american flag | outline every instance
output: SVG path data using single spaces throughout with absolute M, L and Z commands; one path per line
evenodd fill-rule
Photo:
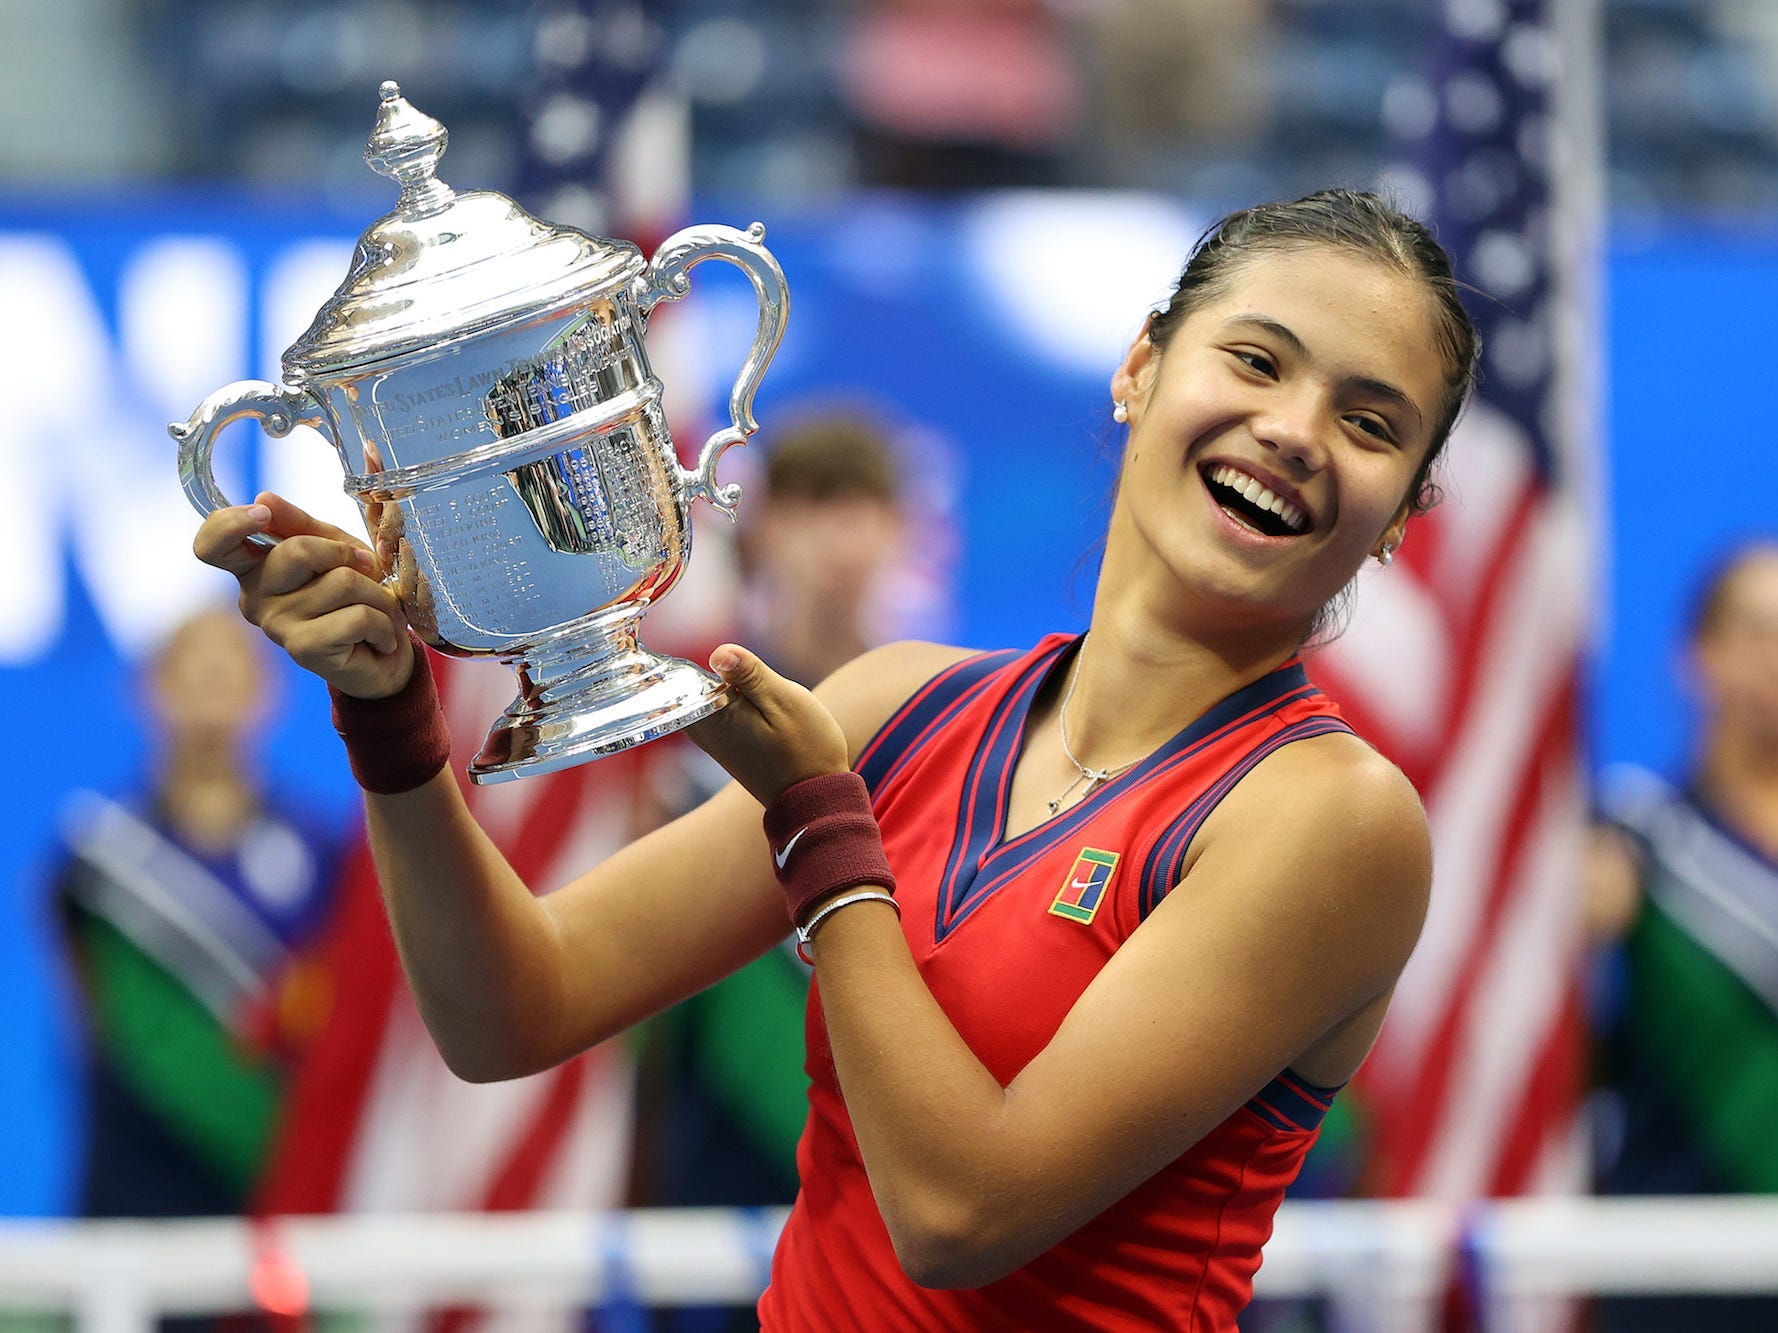
M 1579 865 L 1585 807 L 1580 762 L 1580 668 L 1592 594 L 1586 365 L 1575 353 L 1577 320 L 1586 318 L 1585 184 L 1591 174 L 1585 116 L 1567 103 L 1586 98 L 1586 34 L 1556 30 L 1557 10 L 1587 9 L 1550 0 L 1446 0 L 1433 77 L 1394 88 L 1387 104 L 1413 159 L 1396 177 L 1404 202 L 1434 225 L 1462 280 L 1480 289 L 1467 300 L 1485 343 L 1481 388 L 1450 445 L 1442 506 L 1412 522 L 1395 566 L 1363 574 L 1351 631 L 1321 658 L 1317 672 L 1360 729 L 1402 766 L 1425 800 L 1434 835 L 1435 873 L 1431 913 L 1362 1081 L 1375 1146 L 1367 1181 L 1376 1193 L 1452 1199 L 1572 1191 L 1583 1187 L 1583 1155 L 1576 1127 L 1581 1059 Z
M 266 1213 L 470 1211 L 623 1206 L 630 1186 L 634 1077 L 629 1052 L 617 1041 L 533 1077 L 488 1085 L 467 1085 L 448 1072 L 423 1027 L 400 974 L 367 848 L 359 845 L 339 889 L 339 908 L 321 958 L 335 990 L 330 1016 L 296 1074 L 282 1136 L 258 1205 Z M 528 83 L 518 200 L 541 218 L 606 234 L 631 211 L 623 192 L 607 188 L 638 116 L 652 115 L 648 193 L 635 201 L 636 228 L 659 228 L 667 211 L 683 205 L 685 150 L 659 141 L 685 121 L 655 101 L 668 52 L 666 35 L 640 0 L 579 0 L 538 5 L 535 15 L 536 76 Z M 534 891 L 553 889 L 610 854 L 635 835 L 640 756 L 635 751 L 553 774 L 465 792 L 479 822 Z M 490 662 L 461 663 L 433 657 L 456 748 L 452 763 L 458 775 L 516 689 L 512 673 Z M 489 1316 L 457 1310 L 432 1326 L 446 1331 Z M 615 1327 L 621 1312 L 607 1310 L 606 1325 Z

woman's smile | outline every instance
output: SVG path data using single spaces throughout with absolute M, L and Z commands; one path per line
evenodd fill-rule
M 1251 465 L 1213 460 L 1201 464 L 1198 470 L 1213 503 L 1239 525 L 1257 535 L 1278 539 L 1288 539 L 1307 534 L 1314 526 L 1311 512 L 1295 488 Z

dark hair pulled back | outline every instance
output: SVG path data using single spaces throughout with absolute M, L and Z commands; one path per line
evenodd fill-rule
M 1373 260 L 1423 283 L 1432 298 L 1437 342 L 1449 386 L 1430 446 L 1409 490 L 1411 512 L 1422 513 L 1440 498 L 1429 477 L 1474 384 L 1480 355 L 1480 339 L 1461 300 L 1449 257 L 1426 225 L 1399 211 L 1375 193 L 1330 188 L 1290 202 L 1267 203 L 1228 214 L 1198 239 L 1169 301 L 1150 316 L 1146 333 L 1157 352 L 1163 352 L 1180 325 L 1201 305 L 1221 294 L 1240 268 L 1259 254 L 1325 246 Z

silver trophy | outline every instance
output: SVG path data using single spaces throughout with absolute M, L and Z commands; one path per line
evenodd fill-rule
M 541 222 L 495 191 L 457 193 L 434 176 L 448 134 L 387 82 L 365 159 L 402 188 L 397 208 L 361 235 L 347 278 L 282 358 L 282 383 L 236 381 L 209 396 L 186 423 L 172 425 L 184 491 L 201 514 L 229 505 L 212 476 L 214 438 L 228 423 L 254 417 L 275 437 L 302 423 L 329 435 L 410 623 L 425 641 L 450 655 L 497 658 L 516 669 L 521 689 L 468 768 L 478 784 L 544 773 L 637 745 L 692 723 L 727 703 L 727 687 L 696 664 L 651 652 L 637 641 L 641 617 L 683 574 L 690 547 L 689 507 L 699 496 L 732 518 L 740 488 L 715 483 L 718 458 L 757 429 L 750 410 L 759 381 L 781 338 L 789 300 L 781 269 L 761 243 L 764 227 L 692 226 L 669 237 L 646 263 L 636 246 Z M 651 309 L 688 293 L 688 269 L 712 257 L 736 264 L 749 278 L 759 301 L 759 325 L 729 400 L 730 425 L 708 437 L 692 471 L 679 466 L 643 340 Z

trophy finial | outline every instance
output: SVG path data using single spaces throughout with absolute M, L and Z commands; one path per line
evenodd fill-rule
M 441 123 L 417 109 L 402 96 L 398 83 L 388 79 L 380 85 L 377 124 L 363 154 L 368 164 L 376 171 L 398 182 L 402 191 L 397 207 L 404 218 L 421 218 L 440 211 L 455 198 L 451 188 L 434 177 L 435 168 L 448 143 L 448 132 Z

